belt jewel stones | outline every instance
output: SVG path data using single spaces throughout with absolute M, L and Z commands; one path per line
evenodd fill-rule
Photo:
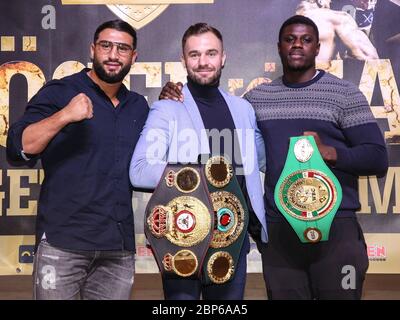
M 217 211 L 217 229 L 222 232 L 225 232 L 230 230 L 235 224 L 236 220 L 235 213 L 233 212 L 229 209 L 225 207 L 223 207 Z
M 342 199 L 342 192 L 340 184 L 337 179 L 325 163 L 319 152 L 313 137 L 309 136 L 293 137 L 292 136 L 285 165 L 275 189 L 275 202 L 278 208 L 291 225 L 302 242 L 309 243 L 314 243 L 328 240 L 330 227 L 333 219 Z

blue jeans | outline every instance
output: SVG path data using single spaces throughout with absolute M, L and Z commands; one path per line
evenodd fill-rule
M 135 265 L 134 253 L 127 251 L 74 251 L 54 247 L 44 240 L 39 245 L 34 258 L 33 275 L 33 298 L 40 300 L 70 300 L 75 299 L 94 300 L 129 299 L 133 285 Z

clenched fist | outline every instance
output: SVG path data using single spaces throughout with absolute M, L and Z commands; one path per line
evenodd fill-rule
M 80 93 L 73 98 L 72 98 L 70 102 L 62 109 L 63 115 L 68 123 L 80 121 L 86 119 L 91 119 L 93 116 L 93 106 L 90 98 L 83 93 Z

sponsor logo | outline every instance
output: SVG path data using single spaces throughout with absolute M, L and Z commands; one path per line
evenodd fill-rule
M 127 22 L 136 29 L 139 29 L 153 21 L 167 9 L 170 4 L 187 4 L 206 3 L 211 4 L 215 1 L 211 0 L 142 0 L 138 1 L 132 0 L 121 0 L 117 1 L 113 0 L 62 0 L 62 5 L 79 5 L 83 4 L 100 5 L 105 5 L 116 15 L 121 19 Z
M 153 255 L 151 249 L 147 247 L 142 245 L 143 246 L 137 246 L 136 251 L 137 249 L 137 256 L 144 257 L 152 257 Z
M 386 261 L 387 257 L 387 251 L 385 246 L 381 245 L 368 245 L 367 248 L 368 257 L 370 261 Z

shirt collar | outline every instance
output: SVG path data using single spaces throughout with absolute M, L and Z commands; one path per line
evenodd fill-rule
M 88 86 L 95 89 L 99 91 L 105 95 L 104 91 L 89 77 L 87 73 L 92 69 L 88 68 L 84 68 L 84 69 L 80 71 L 79 75 L 82 82 Z M 123 83 L 117 93 L 117 97 L 120 102 L 122 102 L 125 98 L 126 100 L 129 91 Z
M 290 83 L 285 80 L 284 76 L 282 77 L 282 81 L 284 85 L 290 88 L 302 88 L 311 85 L 319 80 L 325 73 L 325 71 L 324 70 L 320 70 L 318 69 L 319 72 L 311 79 L 305 82 L 299 83 Z

